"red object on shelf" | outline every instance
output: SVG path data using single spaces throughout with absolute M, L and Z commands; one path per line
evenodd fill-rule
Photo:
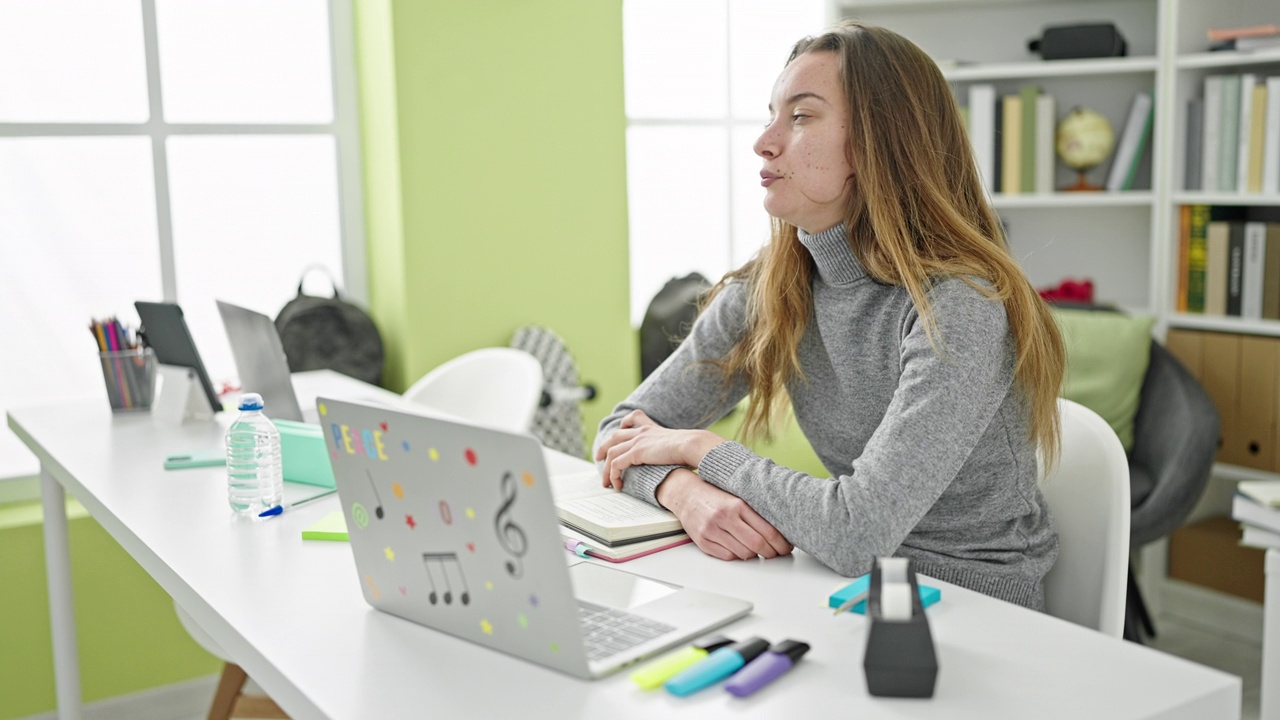
M 1045 301 L 1056 302 L 1093 303 L 1093 282 L 1087 279 L 1076 281 L 1078 280 L 1065 279 L 1057 287 L 1038 289 L 1040 295 Z

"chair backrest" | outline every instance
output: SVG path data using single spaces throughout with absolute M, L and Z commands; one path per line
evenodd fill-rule
M 469 352 L 445 362 L 426 374 L 403 393 L 403 397 L 411 402 L 475 424 L 515 432 L 527 432 L 541 400 L 543 388 L 543 373 L 541 363 L 529 353 L 513 348 L 493 347 Z
M 1115 432 L 1098 414 L 1079 404 L 1062 398 L 1058 400 L 1062 437 L 1060 460 L 1039 482 L 1056 524 L 1060 545 L 1059 559 L 1045 579 L 1046 608 L 1050 614 L 1118 638 L 1122 636 L 1126 599 L 1130 519 L 1129 471 L 1126 455 Z

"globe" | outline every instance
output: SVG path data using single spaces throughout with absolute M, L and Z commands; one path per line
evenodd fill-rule
M 1065 164 L 1080 173 L 1076 185 L 1065 189 L 1069 191 L 1098 191 L 1103 189 L 1088 183 L 1086 179 L 1087 172 L 1103 162 L 1112 151 L 1115 139 L 1113 128 L 1106 117 L 1091 109 L 1075 107 L 1059 122 L 1056 132 L 1056 152 Z

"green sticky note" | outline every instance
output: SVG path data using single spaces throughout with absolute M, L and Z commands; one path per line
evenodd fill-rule
M 343 512 L 339 510 L 328 514 L 302 531 L 302 539 L 307 540 L 334 541 L 345 542 L 349 540 L 346 522 Z

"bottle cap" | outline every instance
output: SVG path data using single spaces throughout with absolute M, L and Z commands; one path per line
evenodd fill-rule
M 238 409 L 242 411 L 249 410 L 263 410 L 264 404 L 261 395 L 257 393 L 245 393 L 241 395 L 238 406 Z

